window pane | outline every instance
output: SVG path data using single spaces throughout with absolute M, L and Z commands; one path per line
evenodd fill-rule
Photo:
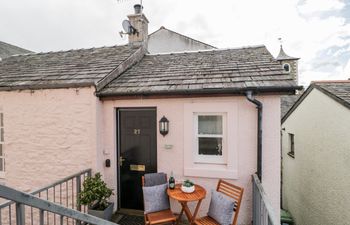
M 0 144 L 0 157 L 3 156 L 2 144 Z
M 4 166 L 3 163 L 4 161 L 1 157 L 0 160 L 0 171 L 4 171 Z
M 3 142 L 4 142 L 4 128 L 1 128 L 0 131 L 1 132 L 0 137 L 0 141 Z
M 198 116 L 198 133 L 201 134 L 219 134 L 219 135 L 223 133 L 222 122 L 222 116 L 218 115 L 202 115 Z
M 0 113 L 0 126 L 3 127 L 3 113 Z
M 200 137 L 199 139 L 198 137 L 199 155 L 217 155 L 221 156 L 222 154 L 222 138 L 206 138 Z

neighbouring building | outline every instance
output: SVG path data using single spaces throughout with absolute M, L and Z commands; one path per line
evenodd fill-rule
M 150 54 L 165 53 L 173 52 L 190 51 L 206 50 L 211 49 L 216 49 L 216 48 L 208 44 L 202 42 L 181 34 L 168 29 L 163 26 L 156 31 L 150 34 L 148 38 L 148 51 Z
M 0 41 L 0 59 L 1 59 L 14 55 L 22 54 L 33 53 L 30 51 L 13 45 Z
M 349 208 L 350 196 L 349 190 L 350 184 L 350 162 L 350 80 L 344 80 L 342 81 L 317 81 L 312 83 L 285 115 L 282 119 L 282 137 L 283 177 L 283 208 L 288 210 L 292 215 L 297 225 L 324 224 L 348 224 L 350 220 Z
M 252 224 L 252 174 L 258 172 L 262 180 L 262 184 L 278 219 L 280 207 L 280 100 L 281 94 L 294 94 L 299 87 L 291 75 L 282 68 L 280 62 L 274 59 L 264 45 L 221 50 L 217 49 L 177 53 L 149 54 L 147 48 L 148 19 L 142 14 L 129 15 L 131 25 L 139 30 L 139 34 L 129 34 L 129 45 L 12 56 L 0 61 L 0 116 L 1 144 L 4 154 L 1 160 L 6 162 L 1 173 L 2 179 L 6 184 L 26 191 L 30 191 L 86 168 L 101 172 L 108 185 L 116 191 L 114 199 L 117 208 L 142 209 L 141 177 L 144 173 L 160 171 L 169 173 L 173 171 L 176 179 L 180 180 L 188 178 L 205 187 L 209 192 L 200 209 L 200 216 L 207 212 L 210 199 L 210 190 L 215 188 L 220 177 L 245 188 L 238 224 Z M 163 116 L 169 120 L 169 133 L 163 136 L 157 125 Z M 258 161 L 258 151 L 256 146 L 262 146 L 262 158 Z M 262 122 L 262 136 L 258 135 L 258 123 Z M 181 208 L 173 201 L 172 206 L 175 211 Z M 263 108 L 260 118 L 257 108 Z

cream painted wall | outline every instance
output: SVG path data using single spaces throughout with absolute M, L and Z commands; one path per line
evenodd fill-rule
M 239 224 L 250 224 L 252 220 L 252 183 L 251 176 L 256 170 L 256 150 L 257 118 L 256 107 L 251 103 L 247 101 L 245 97 L 224 97 L 219 98 L 189 98 L 181 99 L 115 100 L 103 101 L 104 130 L 102 133 L 104 140 L 104 149 L 105 153 L 104 158 L 108 158 L 112 159 L 112 167 L 104 169 L 105 178 L 111 187 L 116 187 L 116 150 L 115 135 L 116 126 L 115 117 L 115 109 L 119 107 L 157 107 L 157 121 L 164 115 L 170 120 L 170 131 L 168 135 L 164 137 L 157 132 L 157 145 L 158 171 L 162 171 L 168 173 L 174 171 L 176 179 L 184 179 L 184 151 L 191 151 L 191 149 L 185 149 L 184 136 L 184 130 L 191 129 L 184 122 L 184 105 L 192 103 L 201 103 L 214 112 L 217 111 L 216 103 L 237 104 L 237 111 L 238 123 L 230 125 L 238 127 L 237 139 L 238 161 L 238 178 L 230 181 L 245 188 L 242 206 L 240 213 L 239 220 Z M 279 96 L 265 96 L 257 98 L 264 103 L 263 126 L 263 146 L 264 152 L 263 165 L 264 169 L 263 176 L 263 184 L 267 193 L 279 217 L 280 191 L 280 135 L 279 113 L 280 103 Z M 208 209 L 210 198 L 210 190 L 215 188 L 219 179 L 215 178 L 191 177 L 189 178 L 204 186 L 208 192 L 207 198 L 203 201 L 199 215 L 204 215 Z M 180 208 L 178 203 L 172 201 L 172 207 L 178 212 Z M 173 145 L 173 149 L 164 149 L 166 144 Z M 189 205 L 193 208 L 193 204 Z
M 96 153 L 97 145 L 97 123 L 96 118 L 98 114 L 98 107 L 99 101 L 94 95 L 94 88 L 38 90 L 32 91 L 22 91 L 0 92 L 0 106 L 4 113 L 5 144 L 4 147 L 6 162 L 5 184 L 26 191 L 33 191 L 59 179 L 88 168 L 96 168 L 96 159 L 101 155 Z
M 350 224 L 350 212 L 349 214 L 350 193 L 350 110 L 332 99 L 315 88 L 310 93 L 299 106 L 281 126 L 286 129 L 282 131 L 283 155 L 283 207 L 290 211 L 298 225 L 312 225 L 314 224 L 325 225 L 333 224 L 342 225 Z M 295 133 L 295 160 L 286 154 L 289 150 L 288 133 Z
M 196 51 L 200 50 L 213 49 L 213 48 L 200 42 L 194 40 L 183 36 L 165 29 L 162 29 L 158 31 L 149 36 L 148 43 L 148 51 L 152 54 L 164 53 L 184 51 Z

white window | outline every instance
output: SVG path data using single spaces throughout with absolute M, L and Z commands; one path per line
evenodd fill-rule
M 237 101 L 233 100 L 228 101 L 220 101 L 214 102 L 210 101 L 196 102 L 189 102 L 184 104 L 184 176 L 190 176 L 211 178 L 238 179 L 238 161 L 239 133 L 238 106 Z
M 5 169 L 5 165 L 4 148 L 4 124 L 3 120 L 4 120 L 2 111 L 1 113 L 0 111 L 0 177 L 3 177 L 4 175 Z
M 194 155 L 195 163 L 210 163 L 225 164 L 226 162 L 227 149 L 226 146 L 226 113 L 194 113 L 194 121 L 195 129 L 194 127 L 195 134 L 194 138 L 195 144 Z

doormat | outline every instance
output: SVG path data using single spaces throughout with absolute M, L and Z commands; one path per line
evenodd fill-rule
M 144 225 L 144 216 L 132 215 L 121 214 L 117 214 L 115 221 L 117 224 L 122 225 Z

